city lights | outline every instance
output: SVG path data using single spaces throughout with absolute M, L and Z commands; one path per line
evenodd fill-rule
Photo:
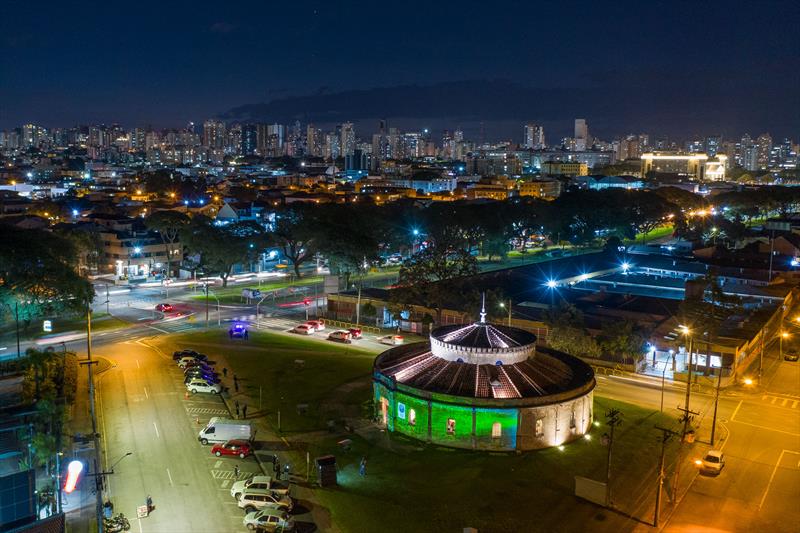
M 548 280 L 546 283 L 547 288 L 553 289 L 557 287 L 557 281 L 553 280 Z

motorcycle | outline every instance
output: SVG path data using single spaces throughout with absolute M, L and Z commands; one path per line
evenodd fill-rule
M 108 533 L 118 533 L 122 531 L 126 531 L 130 530 L 130 524 L 128 519 L 124 516 L 125 515 L 121 513 L 115 517 L 111 518 L 107 518 L 103 520 L 103 530 Z

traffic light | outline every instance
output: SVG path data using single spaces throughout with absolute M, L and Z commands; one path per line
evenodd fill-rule
M 67 494 L 73 492 L 76 487 L 78 481 L 83 469 L 83 462 L 76 460 L 72 460 L 68 465 L 68 472 L 64 487 L 64 490 Z

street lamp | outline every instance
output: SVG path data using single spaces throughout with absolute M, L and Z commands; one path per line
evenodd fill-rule
M 508 324 L 509 328 L 511 326 L 512 314 L 512 302 L 509 298 L 507 306 L 505 302 L 501 302 L 499 303 L 499 307 L 506 309 L 507 307 L 508 315 Z
M 779 359 L 780 361 L 783 357 L 783 340 L 790 337 L 790 333 L 783 331 L 781 333 L 780 331 L 779 342 Z
M 692 352 L 693 350 L 691 333 L 692 333 L 690 328 L 684 325 L 679 325 L 679 328 L 683 334 L 688 338 L 688 348 L 689 350 L 687 364 L 687 383 L 685 401 L 685 405 L 684 422 L 682 438 L 683 440 L 685 437 L 688 429 L 689 415 L 690 399 L 692 376 L 692 360 L 693 356 Z

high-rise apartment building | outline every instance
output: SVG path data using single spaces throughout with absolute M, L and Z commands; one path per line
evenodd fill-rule
M 767 133 L 763 133 L 756 140 L 756 153 L 757 169 L 766 169 L 770 168 L 770 157 L 773 145 L 772 137 Z
M 306 153 L 312 157 L 321 157 L 323 153 L 322 132 L 312 124 L 309 124 L 306 129 Z
M 206 148 L 223 150 L 226 144 L 226 127 L 224 122 L 212 119 L 203 122 L 203 144 Z
M 256 124 L 244 124 L 241 128 L 241 155 L 253 155 L 257 153 L 258 149 L 258 128 Z
M 530 149 L 540 150 L 545 148 L 545 141 L 544 130 L 542 126 L 533 123 L 529 123 L 524 126 L 524 135 L 523 148 Z
M 577 151 L 583 151 L 592 145 L 590 144 L 589 137 L 588 126 L 585 119 L 575 119 L 574 129 L 575 149 Z
M 341 155 L 344 156 L 352 155 L 355 149 L 356 143 L 356 137 L 353 123 L 349 122 L 346 122 L 340 125 L 340 143 Z

